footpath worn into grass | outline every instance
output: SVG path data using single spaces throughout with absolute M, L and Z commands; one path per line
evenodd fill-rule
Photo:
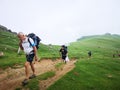
M 78 59 L 75 65 L 75 68 L 70 72 L 59 80 L 54 84 L 50 86 L 47 90 L 120 90 L 120 60 L 119 58 L 115 58 L 107 57 L 109 58 L 103 57 L 93 57 L 89 59 L 87 58 L 82 58 Z
M 66 64 L 65 64 L 60 60 L 55 60 L 55 61 L 47 59 L 48 60 L 43 60 L 40 62 L 36 62 L 35 66 L 37 73 L 37 77 L 31 80 L 29 80 L 29 84 L 24 87 L 21 84 L 22 80 L 25 78 L 24 69 L 25 68 L 19 68 L 13 69 L 9 68 L 4 71 L 1 70 L 0 73 L 0 89 L 3 90 L 24 90 L 28 89 L 33 90 L 45 90 L 57 80 L 59 79 L 68 72 L 74 68 L 75 59 L 70 61 Z

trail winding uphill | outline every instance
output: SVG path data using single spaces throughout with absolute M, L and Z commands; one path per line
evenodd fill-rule
M 72 70 L 75 67 L 74 62 L 75 64 L 76 60 L 71 60 L 62 66 L 62 69 L 58 70 L 55 67 L 56 64 L 61 62 L 61 60 L 57 59 L 59 60 L 55 60 L 53 61 L 49 59 L 45 60 L 41 60 L 40 62 L 36 62 L 35 65 L 36 71 L 38 76 L 39 75 L 40 75 L 44 73 L 52 70 L 56 72 L 55 76 L 46 80 L 40 80 L 39 86 L 40 90 L 45 90 L 56 81 L 59 79 L 68 72 Z M 0 89 L 3 90 L 14 90 L 18 87 L 22 85 L 21 84 L 22 80 L 26 77 L 25 76 L 24 68 L 20 68 L 14 69 L 9 68 L 5 70 L 3 71 L 4 70 L 0 70 Z M 30 72 L 31 74 L 33 73 L 31 72 Z

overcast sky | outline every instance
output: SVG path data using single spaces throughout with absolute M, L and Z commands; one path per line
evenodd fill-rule
M 82 36 L 91 35 L 110 33 L 115 34 L 120 34 L 120 0 L 0 0 L 0 24 L 7 27 L 9 29 L 16 32 L 23 32 L 26 34 L 33 32 L 38 35 L 39 35 L 42 40 L 43 43 L 48 44 L 64 44 L 75 41 L 77 39 Z

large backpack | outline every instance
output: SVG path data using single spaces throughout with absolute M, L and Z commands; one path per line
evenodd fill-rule
M 68 51 L 68 47 L 64 45 L 62 45 L 63 48 L 67 51 Z
M 68 47 L 66 46 L 65 47 L 65 48 L 68 52 Z
M 67 51 L 68 48 L 66 47 L 68 46 L 62 45 L 63 48 Z
M 41 40 L 40 38 L 33 33 L 29 33 L 31 34 L 28 34 L 28 38 L 29 37 L 33 39 L 34 42 L 37 49 L 39 48 L 39 44 Z M 29 38 L 28 39 L 29 43 L 31 44 L 29 40 Z

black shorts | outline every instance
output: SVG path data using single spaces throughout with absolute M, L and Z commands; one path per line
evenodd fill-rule
M 66 56 L 62 56 L 62 59 L 65 60 Z
M 26 55 L 26 58 L 28 62 L 32 63 L 32 62 L 34 58 L 35 54 L 28 54 L 30 55 Z

